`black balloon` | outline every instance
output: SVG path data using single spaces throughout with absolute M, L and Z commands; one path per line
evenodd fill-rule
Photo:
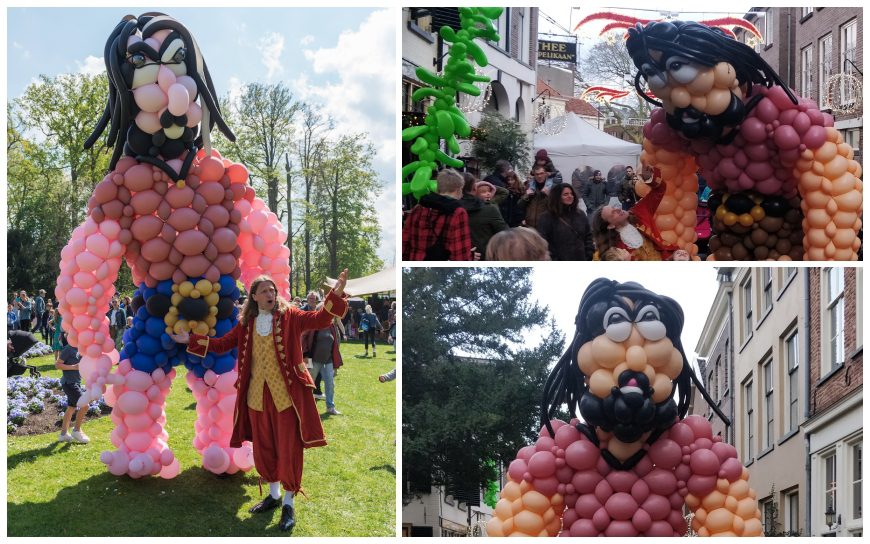
M 761 205 L 762 208 L 768 216 L 775 217 L 782 217 L 789 211 L 790 207 L 784 198 L 776 196 L 770 196 L 765 198 Z
M 164 317 L 167 313 L 171 305 L 171 301 L 170 298 L 164 295 L 157 293 L 148 298 L 146 305 L 147 311 L 152 315 L 158 317 Z
M 195 299 L 191 298 L 184 298 L 178 306 L 180 314 L 186 319 L 199 321 L 204 319 L 209 313 L 209 308 L 208 304 L 204 299 L 200 298 Z
M 725 203 L 726 209 L 738 215 L 748 213 L 754 205 L 754 200 L 744 193 L 736 193 L 731 195 Z
M 227 297 L 221 297 L 218 302 L 217 306 L 218 310 L 217 317 L 219 319 L 226 319 L 230 317 L 232 313 L 234 306 L 234 302 L 231 298 Z

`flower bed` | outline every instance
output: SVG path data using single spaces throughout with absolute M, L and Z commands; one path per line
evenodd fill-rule
M 66 396 L 63 392 L 58 378 L 43 377 L 39 378 L 16 376 L 7 379 L 7 434 L 35 434 L 53 431 L 58 425 L 63 413 L 67 407 Z M 88 409 L 88 416 L 97 417 L 111 411 L 102 397 L 97 401 L 92 402 Z

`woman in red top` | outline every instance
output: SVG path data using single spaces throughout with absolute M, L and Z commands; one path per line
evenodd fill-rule
M 281 504 L 279 488 L 284 487 L 285 492 L 279 529 L 290 532 L 295 525 L 294 496 L 301 488 L 304 448 L 326 446 L 323 430 L 312 393 L 314 384 L 302 358 L 301 337 L 303 331 L 323 328 L 329 325 L 334 317 L 343 317 L 348 307 L 343 295 L 347 274 L 346 268 L 340 275 L 333 289 L 326 298 L 321 309 L 316 311 L 304 311 L 292 306 L 279 295 L 272 279 L 263 275 L 254 280 L 239 323 L 225 335 L 219 338 L 183 333 L 171 337 L 178 343 L 188 343 L 188 353 L 203 357 L 208 353 L 223 353 L 238 347 L 238 390 L 231 447 L 240 447 L 243 441 L 252 441 L 255 465 L 261 477 L 269 482 L 270 494 L 250 510 L 253 514 L 269 511 Z

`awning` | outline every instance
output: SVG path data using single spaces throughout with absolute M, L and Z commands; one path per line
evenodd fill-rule
M 349 279 L 345 287 L 345 292 L 350 296 L 360 296 L 377 293 L 396 291 L 396 272 L 395 268 L 390 268 L 362 278 Z M 336 279 L 327 277 L 323 283 L 331 288 L 335 284 Z

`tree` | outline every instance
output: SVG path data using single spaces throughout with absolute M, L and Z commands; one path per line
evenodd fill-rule
M 281 172 L 283 155 L 289 150 L 294 128 L 293 120 L 302 104 L 295 102 L 292 94 L 287 87 L 280 83 L 271 85 L 256 82 L 244 85 L 238 100 L 233 101 L 228 98 L 224 100 L 224 110 L 229 112 L 229 120 L 236 137 L 236 142 L 229 145 L 225 152 L 227 156 L 245 165 L 250 171 L 253 185 L 257 180 L 265 184 L 266 201 L 270 210 L 281 218 L 285 213 L 278 208 L 281 199 L 279 177 Z
M 324 118 L 318 107 L 306 104 L 302 106 L 302 123 L 300 136 L 296 143 L 296 154 L 299 160 L 304 187 L 304 213 L 300 219 L 304 234 L 303 246 L 304 256 L 304 279 L 306 292 L 311 290 L 311 235 L 313 231 L 312 224 L 314 220 L 311 213 L 311 204 L 312 192 L 319 168 L 319 163 L 328 143 L 324 132 L 330 131 L 333 126 L 331 119 Z
M 351 277 L 360 277 L 379 270 L 384 264 L 376 253 L 379 242 L 379 227 L 373 202 L 380 192 L 380 182 L 371 165 L 375 151 L 366 134 L 342 135 L 338 140 L 329 144 L 328 153 L 319 166 L 311 207 L 318 218 L 315 256 L 317 278 L 323 273 L 335 278 L 342 268 L 347 268 Z
M 479 490 L 498 475 L 489 460 L 503 466 L 513 459 L 518 449 L 532 441 L 539 426 L 539 401 L 550 363 L 561 354 L 564 342 L 547 310 L 531 300 L 531 271 L 527 268 L 414 268 L 403 270 L 403 393 L 403 451 L 404 481 L 403 500 L 407 503 L 414 494 L 428 492 L 430 485 Z M 529 343 L 529 335 L 542 332 L 540 343 Z
M 516 171 L 524 171 L 528 168 L 531 151 L 531 145 L 528 137 L 516 121 L 504 117 L 496 112 L 484 112 L 483 117 L 475 132 L 476 136 L 472 151 L 486 171 L 494 171 L 495 163 L 502 159 L 510 161 Z
M 84 220 L 87 202 L 96 183 L 105 176 L 110 156 L 106 148 L 98 146 L 86 151 L 83 145 L 103 111 L 106 101 L 105 75 L 88 76 L 79 74 L 50 78 L 43 76 L 7 107 L 7 177 L 8 189 L 7 212 L 7 270 L 9 285 L 30 290 L 41 288 L 51 290 L 59 272 L 60 251 L 69 238 L 73 229 Z

